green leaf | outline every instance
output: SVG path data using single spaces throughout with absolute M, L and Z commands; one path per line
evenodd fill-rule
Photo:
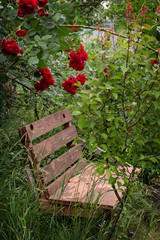
M 38 42 L 40 40 L 40 36 L 36 35 L 34 38 L 34 40 Z
M 112 177 L 109 177 L 109 184 L 115 184 L 116 182 L 116 178 Z
M 155 163 L 158 163 L 158 160 L 154 157 L 149 157 L 149 161 L 150 160 Z
M 116 100 L 118 98 L 118 94 L 116 93 L 112 93 L 113 96 Z
M 116 79 L 114 80 L 118 79 L 121 79 L 123 77 L 121 76 L 116 76 L 118 75 L 112 77 L 109 79 Z
M 39 63 L 39 59 L 36 57 L 30 57 L 28 61 L 30 65 L 31 63 L 31 65 L 34 64 L 38 64 Z
M 65 16 L 60 13 L 56 13 L 53 17 L 53 19 L 56 23 L 61 24 L 63 24 L 64 23 L 66 19 Z
M 90 137 L 89 140 L 89 144 L 93 144 L 96 140 L 96 138 L 94 137 Z
M 116 66 L 113 64 L 109 64 L 109 67 L 115 70 L 118 70 Z
M 2 54 L 0 54 L 0 63 L 5 62 L 7 58 L 7 56 L 5 56 Z
M 158 101 L 154 101 L 153 103 L 155 108 L 156 111 L 159 107 L 159 102 Z
M 122 183 L 118 181 L 117 184 L 119 189 L 122 185 Z
M 108 148 L 106 144 L 101 144 L 100 146 L 103 150 L 108 151 Z
M 122 179 L 127 186 L 128 183 L 128 179 L 124 177 Z
M 42 37 L 42 40 L 45 40 L 43 41 L 47 40 L 53 36 L 51 35 L 46 35 Z
M 105 139 L 109 138 L 108 137 L 108 135 L 104 133 L 102 133 L 101 136 Z
M 55 43 L 51 43 L 50 45 L 49 43 L 48 50 L 49 50 L 53 52 L 54 51 L 59 51 L 60 47 L 59 44 Z
M 38 45 L 41 47 L 46 47 L 46 42 L 40 41 L 39 40 Z
M 156 98 L 157 99 L 160 95 L 160 91 L 157 91 L 153 92 L 153 93 Z
M 97 147 L 97 143 L 93 143 L 95 144 L 89 146 L 89 152 L 91 152 L 95 151 Z
M 106 171 L 109 177 L 111 177 L 111 172 L 109 168 L 106 168 Z
M 85 122 L 84 119 L 79 119 L 78 122 L 78 127 L 82 130 L 83 130 Z
M 62 50 L 66 50 L 70 48 L 70 45 L 65 41 L 59 41 L 61 51 Z
M 73 117 L 74 116 L 77 116 L 82 114 L 80 111 L 76 110 L 72 112 Z
M 41 59 L 39 61 L 38 68 L 45 68 L 46 66 L 45 62 Z
M 68 2 L 61 4 L 60 9 L 61 10 L 63 14 L 67 14 L 71 13 L 74 9 L 74 5 L 71 3 Z
M 97 167 L 96 172 L 98 172 L 98 173 L 101 177 L 103 175 L 105 170 L 103 169 L 105 168 L 100 167 L 102 168 L 98 168 Z
M 124 75 L 129 69 L 129 67 L 121 66 L 121 69 Z

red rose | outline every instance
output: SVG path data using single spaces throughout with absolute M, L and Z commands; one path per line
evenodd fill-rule
M 88 60 L 88 56 L 84 49 L 83 45 L 81 43 L 80 46 L 81 50 L 76 50 L 76 53 L 73 51 L 70 52 L 70 59 L 69 66 L 77 71 L 82 71 L 84 69 L 85 65 L 84 61 L 87 61 Z
M 64 89 L 65 90 L 72 95 L 75 95 L 77 90 L 78 90 L 78 87 L 73 84 L 77 82 L 75 78 L 71 76 L 67 79 L 69 80 L 65 80 L 65 82 L 61 85 Z
M 50 73 L 50 70 L 46 67 L 44 68 L 38 68 L 38 69 L 42 76 L 47 73 Z
M 48 2 L 48 0 L 37 0 L 37 4 L 41 7 L 44 7 Z
M 81 52 L 83 56 L 83 60 L 86 61 L 88 60 L 88 56 L 84 49 L 83 45 L 81 44 L 80 43 Z
M 22 17 L 26 15 L 34 14 L 35 13 L 36 5 L 36 0 L 19 0 L 18 3 L 19 7 L 18 14 L 17 12 L 18 16 Z
M 45 73 L 43 77 L 43 79 L 46 79 L 44 80 L 50 84 L 48 85 L 53 85 L 54 83 L 54 81 L 52 75 L 49 73 Z
M 156 60 L 152 60 L 149 62 L 156 64 L 158 64 L 158 61 Z
M 15 34 L 17 35 L 15 36 L 21 37 L 19 36 L 23 37 L 27 35 L 27 34 L 26 30 L 17 30 Z
M 26 15 L 19 9 L 17 13 L 18 16 L 20 17 L 24 17 Z
M 86 79 L 86 78 L 84 74 L 79 74 L 76 78 L 76 80 L 80 82 L 82 86 L 83 84 L 84 86 Z
M 38 12 L 40 16 L 44 16 L 45 14 L 45 10 L 43 8 L 39 8 L 38 11 Z
M 49 88 L 49 86 L 54 84 L 54 80 L 51 74 L 49 69 L 47 67 L 45 68 L 39 68 L 39 72 L 40 72 L 43 78 L 39 81 L 41 82 L 36 82 L 34 85 L 35 89 L 38 91 L 42 91 Z
M 85 66 L 83 58 L 83 56 L 80 50 L 77 50 L 77 53 L 74 53 L 74 51 L 71 51 L 70 54 L 70 58 L 69 67 L 75 69 L 77 71 L 81 71 L 83 70 Z
M 2 44 L 0 47 L 1 48 L 1 52 L 9 56 L 12 55 L 22 54 L 23 50 L 22 52 L 22 48 L 19 47 L 17 43 L 13 40 L 8 40 L 8 38 L 4 39 L 2 39 L 0 43 Z
M 43 85 L 38 82 L 37 81 L 34 85 L 34 88 L 38 91 L 44 91 L 45 90 Z
M 106 74 L 108 70 L 108 68 L 105 68 L 104 71 Z

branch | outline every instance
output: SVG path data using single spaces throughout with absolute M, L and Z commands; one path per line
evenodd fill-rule
M 96 30 L 107 32 L 111 34 L 112 35 L 113 35 L 124 38 L 124 39 L 128 39 L 128 37 L 124 35 L 118 34 L 120 33 L 115 33 L 109 30 L 105 29 L 106 26 L 105 25 L 102 27 L 99 26 L 97 27 L 82 25 L 70 25 L 66 24 L 68 25 L 57 25 L 57 27 L 77 27 Z M 142 46 L 153 51 L 157 53 L 157 48 L 156 50 L 151 47 L 146 46 L 141 43 Z M 137 41 L 137 40 L 135 41 L 131 39 L 130 41 L 134 43 L 138 42 Z
M 153 103 L 151 104 L 150 105 L 147 109 L 142 115 L 133 125 L 129 126 L 129 128 L 131 128 L 136 125 L 138 124 L 136 123 L 139 123 L 142 119 L 148 112 L 149 110 L 153 105 Z
M 115 184 L 112 184 L 112 187 L 114 191 L 116 196 L 121 204 L 123 204 L 122 201 L 122 199 L 121 199 L 119 194 L 115 186 Z

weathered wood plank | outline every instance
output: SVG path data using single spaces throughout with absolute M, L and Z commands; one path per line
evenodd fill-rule
M 101 208 L 97 209 L 87 206 L 87 207 L 81 204 L 77 204 L 77 203 L 72 204 L 70 203 L 66 205 L 66 202 L 57 202 L 55 203 L 54 201 L 45 199 L 40 199 L 39 201 L 41 210 L 46 213 L 54 213 L 58 215 L 67 215 L 71 216 L 88 217 L 97 218 L 103 209 L 103 212 L 110 217 L 110 209 Z
M 33 151 L 35 154 L 36 161 L 38 162 L 49 155 L 54 152 L 60 148 L 73 140 L 74 140 L 74 138 L 78 136 L 75 126 L 72 126 L 62 131 L 47 139 L 43 141 L 38 144 L 33 146 Z
M 52 196 L 58 189 L 62 187 L 63 188 L 65 188 L 66 184 L 67 184 L 69 179 L 75 174 L 76 174 L 80 171 L 85 168 L 86 164 L 86 159 L 82 158 L 84 159 L 82 159 L 76 164 L 69 169 L 57 179 L 47 187 L 46 188 L 50 196 Z
M 58 112 L 43 118 L 25 126 L 26 127 L 19 128 L 19 131 L 22 137 L 22 133 L 28 132 L 28 137 L 30 141 L 35 139 L 48 132 L 52 130 L 52 129 L 65 124 L 73 119 L 73 117 L 70 109 L 65 109 L 58 111 Z
M 41 169 L 45 184 L 46 184 L 52 180 L 55 177 L 60 174 L 71 165 L 81 157 L 82 153 L 82 151 L 80 145 L 77 145 L 71 148 L 66 152 L 62 155 L 56 159 L 55 158 L 52 162 Z

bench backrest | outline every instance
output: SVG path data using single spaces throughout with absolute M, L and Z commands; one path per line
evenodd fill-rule
M 27 149 L 28 154 L 31 168 L 37 172 L 40 170 L 39 179 L 39 187 L 44 189 L 46 184 L 50 182 L 54 178 L 62 173 L 69 167 L 74 163 L 81 157 L 82 153 L 81 147 L 78 145 L 72 145 L 73 140 L 78 136 L 75 126 L 70 123 L 73 118 L 72 114 L 70 109 L 64 109 L 46 117 L 36 121 L 30 124 L 18 129 L 19 133 L 22 138 L 22 142 Z M 68 150 L 56 159 L 52 160 L 51 162 L 42 168 L 41 169 L 40 164 L 41 160 L 48 156 L 63 146 L 67 144 Z M 61 131 L 37 144 L 33 145 L 33 140 L 60 126 L 64 126 L 64 130 Z

